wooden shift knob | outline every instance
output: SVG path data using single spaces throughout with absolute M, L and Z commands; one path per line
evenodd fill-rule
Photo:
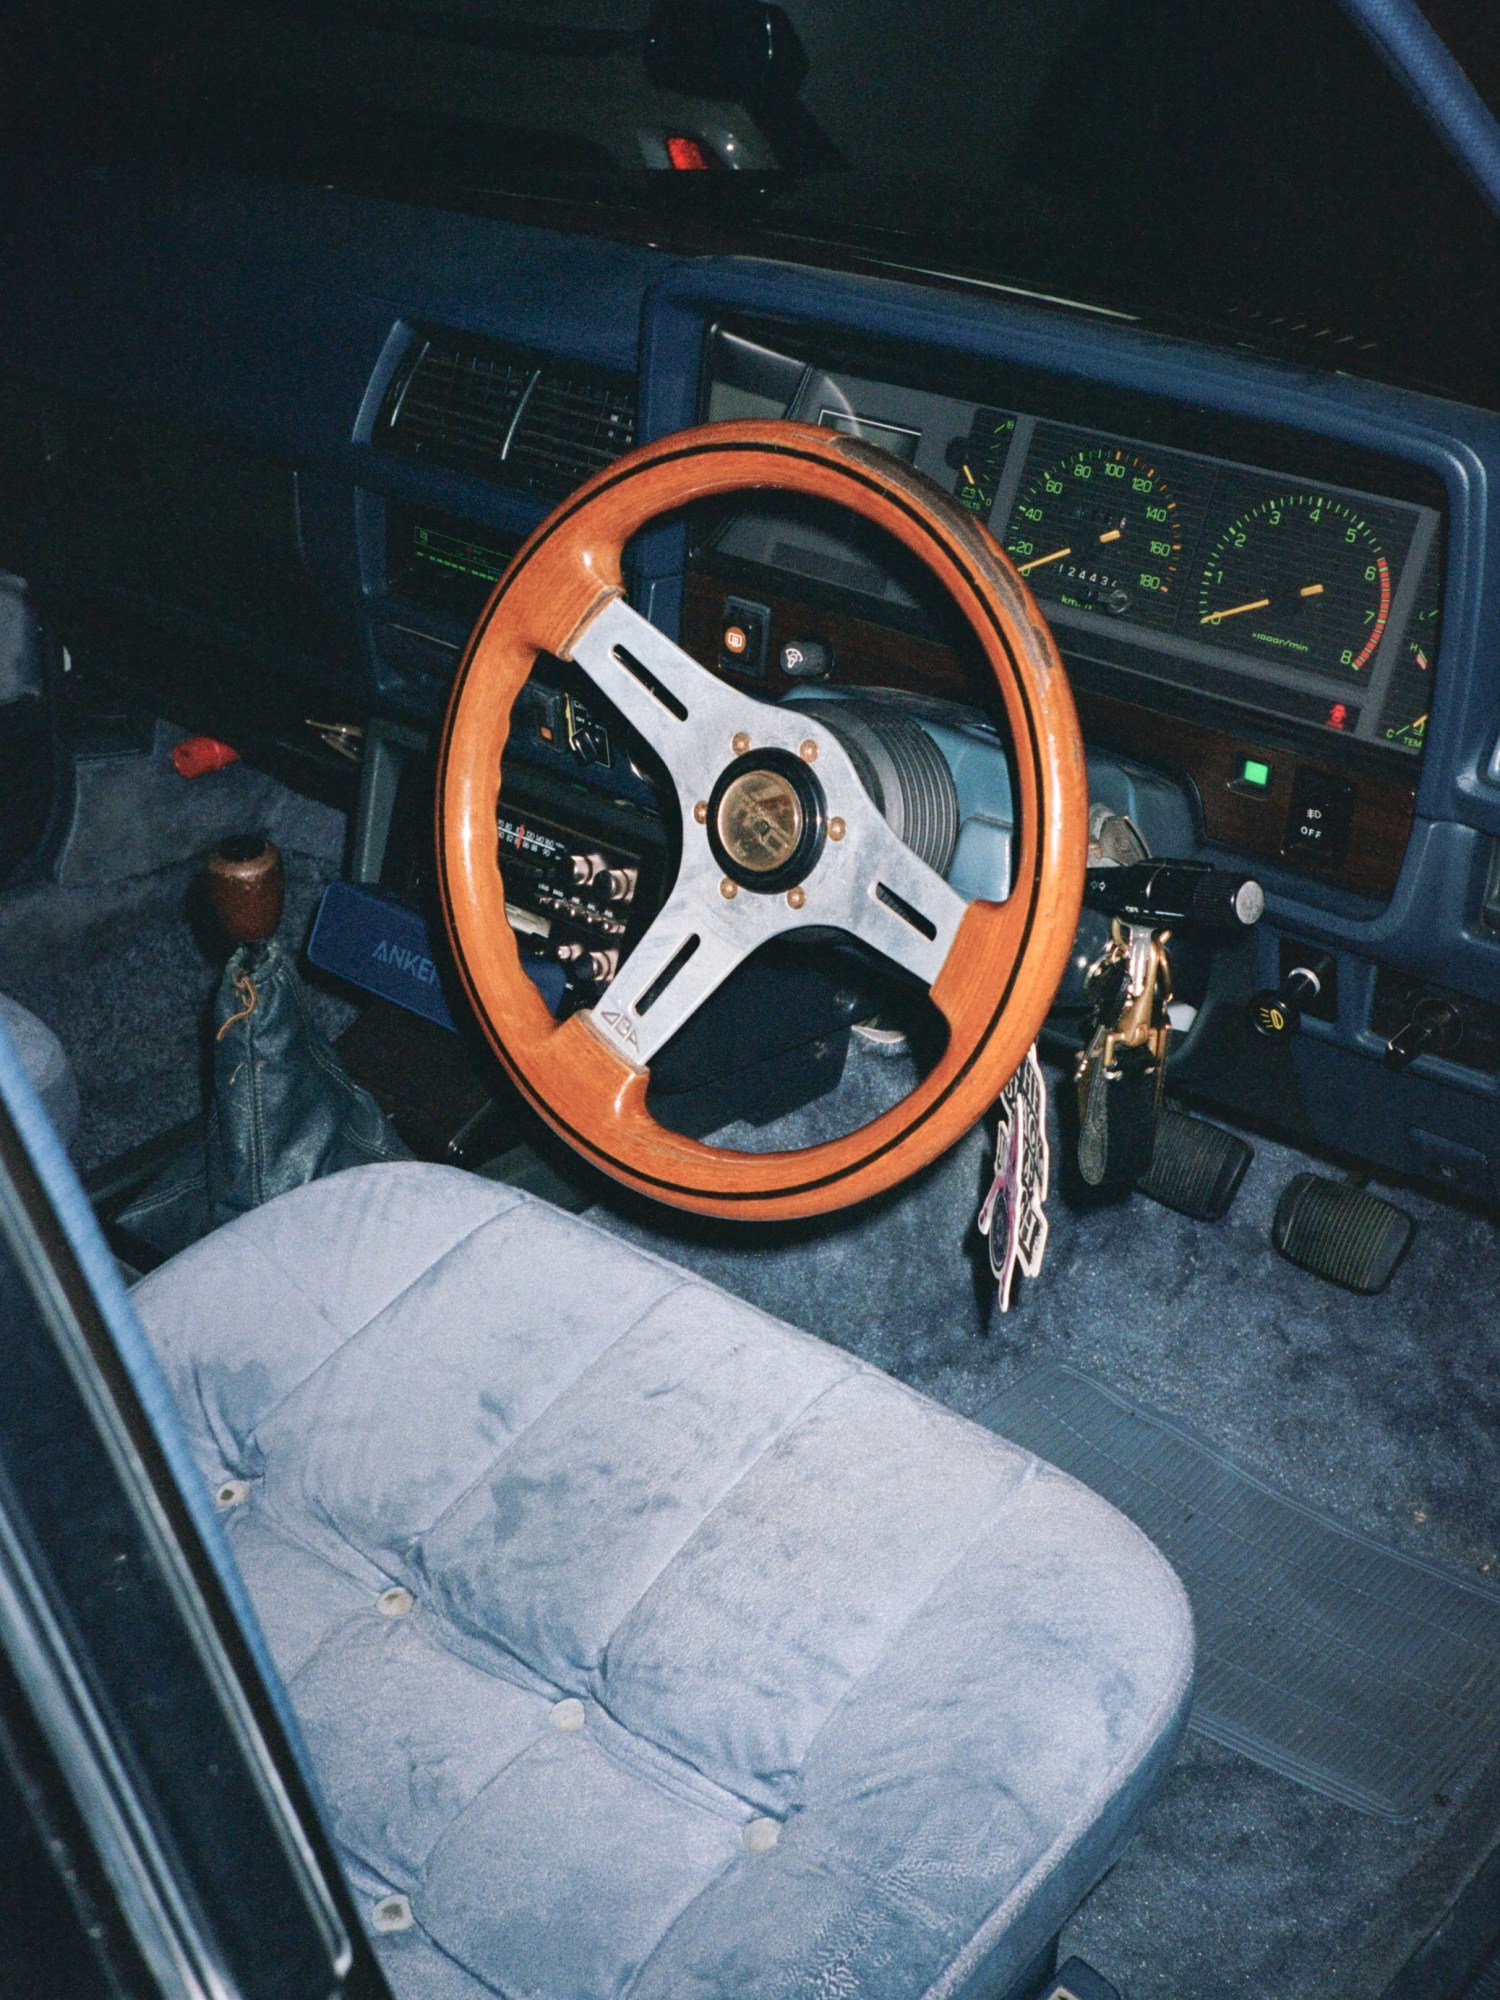
M 259 836 L 234 836 L 221 842 L 208 856 L 207 875 L 213 908 L 223 928 L 237 944 L 259 943 L 271 939 L 279 923 L 283 905 L 285 880 L 281 854 L 274 844 Z

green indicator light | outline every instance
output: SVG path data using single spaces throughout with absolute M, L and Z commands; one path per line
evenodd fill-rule
M 1269 785 L 1271 773 L 1269 765 L 1262 761 L 1246 758 L 1242 763 L 1241 782 L 1259 789 L 1264 789 Z

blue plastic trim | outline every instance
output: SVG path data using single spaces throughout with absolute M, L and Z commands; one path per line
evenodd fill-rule
M 13 1119 L 60 1228 L 78 1263 L 216 1574 L 299 1765 L 316 1798 L 321 1796 L 301 1731 L 182 1428 L 176 1405 L 71 1163 L 20 1062 L 8 1033 L 0 1024 L 0 1100 Z
M 317 967 L 453 1032 L 457 1026 L 442 989 L 440 972 L 427 925 L 420 912 L 397 897 L 370 887 L 339 881 L 325 888 L 307 946 L 307 958 Z
M 1496 210 L 1500 214 L 1500 124 L 1452 54 L 1413 0 L 1339 0 Z

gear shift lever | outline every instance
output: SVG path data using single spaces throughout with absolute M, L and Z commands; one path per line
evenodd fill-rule
M 284 909 L 285 874 L 280 852 L 264 835 L 227 837 L 208 855 L 206 872 L 212 909 L 234 945 L 212 1005 L 212 1077 L 202 1142 L 171 1162 L 116 1220 L 131 1236 L 168 1255 L 263 1201 L 346 1167 L 411 1156 L 371 1095 L 352 1081 L 318 1025 L 292 958 L 273 939 Z
M 209 855 L 206 871 L 213 910 L 224 930 L 237 945 L 262 945 L 272 939 L 282 916 L 285 887 L 285 873 L 280 852 L 274 844 L 258 835 L 240 835 L 224 839 Z

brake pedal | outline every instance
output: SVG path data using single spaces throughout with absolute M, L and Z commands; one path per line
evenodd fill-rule
M 1294 1177 L 1281 1196 L 1273 1222 L 1272 1239 L 1276 1249 L 1290 1261 L 1328 1281 L 1365 1295 L 1383 1290 L 1409 1246 L 1416 1226 L 1413 1218 L 1389 1202 L 1350 1182 L 1336 1182 L 1306 1171 Z
M 1174 1110 L 1164 1110 L 1159 1119 L 1151 1165 L 1138 1184 L 1142 1192 L 1168 1208 L 1197 1220 L 1218 1221 L 1228 1212 L 1254 1154 L 1244 1139 L 1218 1126 Z

